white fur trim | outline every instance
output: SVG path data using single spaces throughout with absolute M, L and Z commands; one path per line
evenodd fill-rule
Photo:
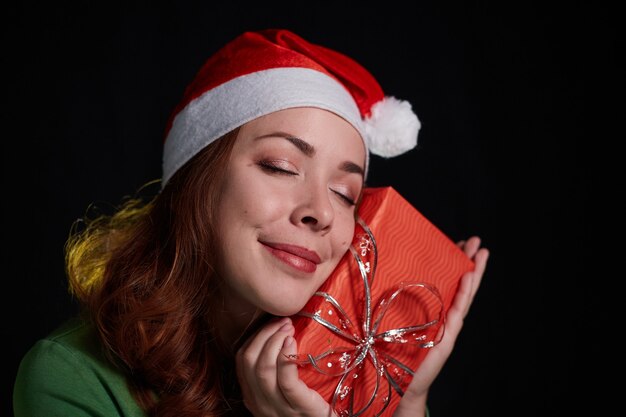
M 396 156 L 408 151 L 417 145 L 417 139 L 421 124 L 413 110 L 409 102 L 401 100 L 389 96 L 374 105 L 371 110 L 371 115 L 365 121 L 365 135 L 369 151 L 376 155 L 387 158 Z
M 278 110 L 297 107 L 315 107 L 331 111 L 348 121 L 364 137 L 363 124 L 359 110 L 353 98 L 341 83 L 321 72 L 305 68 L 277 68 L 257 72 L 238 77 L 208 91 L 192 101 L 176 116 L 164 144 L 162 188 L 180 167 L 206 146 L 218 138 L 249 121 Z

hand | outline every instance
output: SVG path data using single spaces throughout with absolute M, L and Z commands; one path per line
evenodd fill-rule
M 452 351 L 456 340 L 481 281 L 490 252 L 485 248 L 480 248 L 480 240 L 476 235 L 465 241 L 461 241 L 456 244 L 475 262 L 475 270 L 465 273 L 461 279 L 458 291 L 448 312 L 444 335 L 441 341 L 431 349 L 418 369 L 397 408 L 394 413 L 394 417 L 400 417 L 425 415 L 427 397 L 429 388 L 441 370 Z
M 238 379 L 242 390 L 244 404 L 255 417 L 286 417 L 290 416 L 311 417 L 318 417 L 323 416 L 336 417 L 329 404 L 315 391 L 311 389 L 299 378 L 297 365 L 288 359 L 288 355 L 297 354 L 296 340 L 293 338 L 294 328 L 289 318 L 282 318 L 270 322 L 249 338 L 239 350 L 236 356 L 236 366 Z

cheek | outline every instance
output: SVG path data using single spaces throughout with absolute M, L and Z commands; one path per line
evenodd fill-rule
M 352 243 L 354 235 L 355 225 L 354 215 L 352 211 L 347 212 L 338 217 L 335 226 L 336 227 L 333 242 L 334 258 L 341 258 L 349 248 Z
M 220 205 L 220 220 L 227 219 L 235 223 L 240 223 L 251 224 L 257 227 L 261 227 L 279 217 L 284 207 L 284 195 L 281 196 L 280 190 L 274 190 L 269 186 L 267 181 L 263 181 L 260 175 L 235 176 L 230 178 L 226 181 L 222 190 L 222 195 Z

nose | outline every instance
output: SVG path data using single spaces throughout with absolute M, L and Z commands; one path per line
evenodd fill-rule
M 293 212 L 291 218 L 292 223 L 308 227 L 315 231 L 328 231 L 332 226 L 335 214 L 331 201 L 328 187 L 324 185 L 318 185 L 314 187 L 303 187 L 298 197 L 299 199 Z

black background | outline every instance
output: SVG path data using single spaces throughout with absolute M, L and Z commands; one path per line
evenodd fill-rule
M 3 146 L 3 310 L 1 326 L 7 360 L 3 361 L 0 414 L 10 415 L 12 385 L 20 358 L 33 343 L 76 310 L 67 293 L 63 265 L 63 246 L 71 224 L 92 203 L 110 206 L 160 174 L 162 135 L 167 118 L 188 83 L 209 54 L 244 30 L 280 27 L 291 29 L 310 41 L 332 47 L 357 59 L 373 73 L 387 94 L 411 101 L 422 123 L 418 148 L 400 157 L 387 160 L 372 156 L 369 185 L 391 185 L 454 241 L 478 234 L 492 253 L 482 285 L 453 354 L 432 388 L 429 404 L 433 417 L 465 416 L 560 415 L 565 404 L 574 405 L 580 414 L 603 405 L 599 396 L 580 395 L 595 372 L 585 360 L 596 352 L 583 336 L 592 321 L 576 307 L 597 305 L 599 295 L 579 285 L 591 270 L 591 247 L 596 231 L 591 222 L 592 181 L 590 167 L 598 150 L 586 127 L 589 113 L 602 102 L 588 99 L 589 94 L 611 87 L 616 74 L 615 31 L 611 11 L 572 2 L 563 7 L 521 2 L 516 6 L 469 2 L 460 3 L 418 2 L 410 12 L 390 1 L 369 6 L 294 2 L 276 7 L 265 5 L 252 9 L 233 1 L 226 4 L 172 2 L 161 7 L 142 2 L 121 6 L 83 2 L 72 7 L 52 3 L 48 6 L 11 6 L 3 15 L 4 123 Z

